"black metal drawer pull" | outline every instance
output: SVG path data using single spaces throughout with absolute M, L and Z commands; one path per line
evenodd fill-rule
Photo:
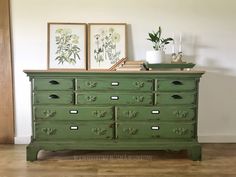
M 49 94 L 49 99 L 59 99 L 60 97 L 59 96 L 55 94 L 51 94 L 50 96 Z
M 179 95 L 172 95 L 172 98 L 177 99 L 183 99 L 183 97 Z
M 119 100 L 119 97 L 117 96 L 111 96 L 110 99 L 113 100 Z
M 177 85 L 182 85 L 184 84 L 180 81 L 173 81 L 172 84 Z
M 80 128 L 77 126 L 70 126 L 70 130 L 78 130 Z
M 152 126 L 151 129 L 154 130 L 159 130 L 160 129 L 159 126 Z
M 52 80 L 48 82 L 53 85 L 58 85 L 60 83 L 58 81 Z
M 78 114 L 78 110 L 70 110 L 69 113 L 72 114 Z
M 112 81 L 111 86 L 119 86 L 119 82 L 113 82 Z

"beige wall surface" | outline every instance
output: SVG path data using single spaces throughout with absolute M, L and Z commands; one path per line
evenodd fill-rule
M 236 118 L 235 114 L 236 108 L 236 92 L 234 91 L 236 87 L 236 25 L 235 20 L 236 0 L 144 0 L 50 0 L 12 0 L 11 4 L 14 66 L 15 82 L 16 136 L 15 143 L 27 143 L 31 134 L 30 86 L 29 80 L 22 71 L 24 69 L 46 69 L 47 65 L 47 22 L 71 22 L 88 23 L 111 22 L 123 22 L 128 23 L 128 58 L 138 60 L 145 59 L 145 52 L 152 48 L 151 42 L 146 40 L 148 32 L 156 29 L 160 24 L 166 36 L 172 36 L 173 33 L 178 34 L 182 33 L 183 39 L 183 50 L 187 61 L 197 63 L 196 68 L 207 70 L 202 79 L 200 85 L 199 110 L 199 138 L 200 142 L 236 142 Z M 171 52 L 170 45 L 166 50 L 167 54 Z

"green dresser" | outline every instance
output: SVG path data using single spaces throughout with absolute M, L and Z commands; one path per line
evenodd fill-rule
M 59 150 L 167 150 L 175 151 L 186 150 L 192 160 L 201 160 L 201 147 L 197 140 L 197 133 L 198 89 L 199 79 L 204 72 L 200 71 L 153 71 L 131 72 L 98 72 L 86 71 L 88 72 L 32 71 L 24 71 L 30 78 L 32 89 L 31 93 L 32 97 L 32 135 L 31 142 L 27 147 L 27 160 L 32 161 L 37 160 L 37 155 L 40 150 L 58 151 Z

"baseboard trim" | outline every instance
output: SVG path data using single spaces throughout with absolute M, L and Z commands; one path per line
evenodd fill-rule
M 201 143 L 236 143 L 236 135 L 199 135 L 198 137 L 198 141 Z M 29 144 L 31 139 L 30 136 L 26 136 L 24 137 L 15 137 L 14 140 L 14 144 Z
M 198 137 L 198 141 L 201 143 L 236 143 L 236 135 L 199 135 Z
M 30 136 L 27 136 L 23 137 L 15 137 L 14 140 L 14 144 L 29 144 L 31 139 L 31 137 Z

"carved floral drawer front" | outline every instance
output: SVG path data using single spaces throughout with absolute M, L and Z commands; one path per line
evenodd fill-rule
M 72 78 L 35 78 L 34 80 L 33 89 L 36 90 L 74 90 L 74 79 Z
M 108 93 L 94 93 L 89 92 L 91 93 L 78 93 L 77 96 L 77 103 L 80 104 L 92 104 L 111 105 L 125 105 L 123 104 L 130 105 L 152 105 L 153 103 L 153 94 L 151 93 L 114 93 L 116 92 Z
M 176 105 L 176 104 L 180 105 L 187 104 L 196 104 L 196 93 L 194 92 L 173 92 L 169 93 L 157 93 L 156 96 L 156 101 L 157 105 L 167 104 L 172 105 Z
M 160 138 L 187 138 L 189 139 L 194 137 L 194 123 L 171 123 L 145 122 L 120 122 L 116 125 L 117 127 L 117 138 L 119 139 L 128 138 L 135 138 L 146 139 L 155 138 L 153 139 Z
M 112 139 L 114 136 L 113 130 L 114 124 L 112 121 L 108 122 L 102 121 L 98 122 L 80 121 L 60 121 L 56 122 L 48 121 L 45 121 L 41 122 L 36 122 L 35 125 L 35 135 L 37 140 L 62 140 L 64 141 L 68 139 L 72 140 L 87 139 Z
M 156 80 L 156 90 L 161 91 L 182 91 L 195 90 L 197 88 L 197 84 L 196 80 L 192 79 L 167 79 L 163 80 Z
M 33 103 L 36 104 L 74 104 L 74 92 L 70 91 L 37 91 L 33 93 Z
M 192 120 L 194 119 L 196 114 L 195 113 L 196 108 L 193 106 L 155 106 L 151 107 L 131 106 L 118 106 L 117 108 L 116 106 L 117 118 L 119 120 L 123 120 L 127 121 L 134 120 L 132 121 L 147 120 L 159 120 L 163 121 L 174 120 L 181 121 Z
M 143 91 L 152 91 L 153 89 L 153 80 L 151 79 L 139 79 L 135 78 L 131 79 L 115 78 L 110 78 L 104 79 L 106 78 L 100 79 L 95 79 L 88 78 L 84 79 L 77 79 L 77 86 L 78 90 L 120 90 L 124 90 Z
M 34 106 L 34 116 L 36 120 L 113 120 L 114 118 L 114 112 L 112 107 L 102 107 L 98 106 L 94 107 L 80 106 L 81 107 L 75 106 Z

